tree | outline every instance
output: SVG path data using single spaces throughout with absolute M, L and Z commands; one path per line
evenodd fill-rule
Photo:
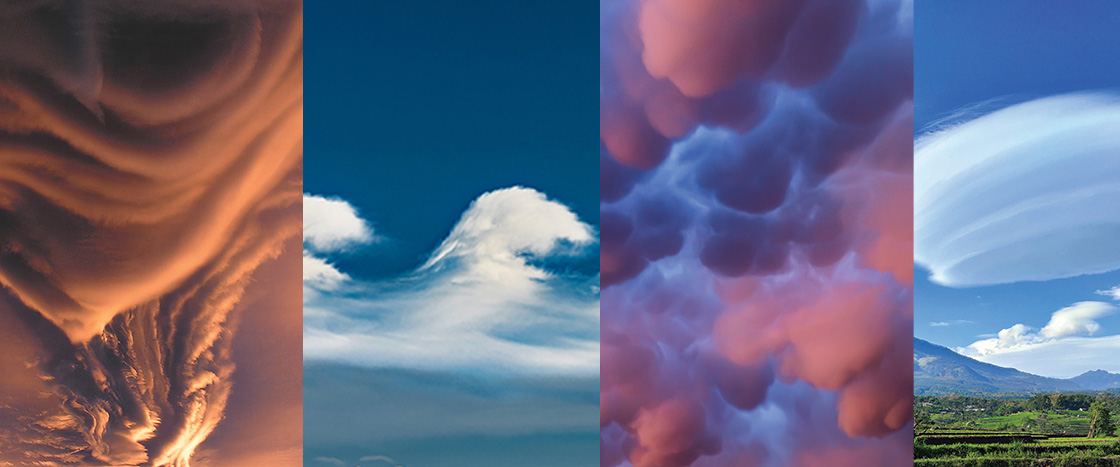
M 914 427 L 915 435 L 917 436 L 925 433 L 934 427 L 933 421 L 931 416 L 927 413 L 920 413 L 915 416 L 915 429 Z
M 1111 413 L 1109 409 L 1102 404 L 1096 403 L 1092 407 L 1092 417 L 1090 425 L 1090 437 L 1110 437 L 1116 429 L 1111 418 Z

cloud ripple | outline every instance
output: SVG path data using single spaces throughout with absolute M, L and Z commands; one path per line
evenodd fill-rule
M 1120 98 L 1113 94 L 1083 93 L 1047 97 L 1017 104 L 962 122 L 951 122 L 917 139 L 915 153 L 915 262 L 931 271 L 931 280 L 943 285 L 960 287 L 1046 280 L 1120 270 L 1120 251 L 1113 246 L 1120 235 L 1120 164 L 1116 164 L 1120 146 Z

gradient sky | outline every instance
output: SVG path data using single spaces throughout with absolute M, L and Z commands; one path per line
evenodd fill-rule
M 1039 105 L 1036 109 L 1047 108 L 1055 123 L 1085 110 L 1115 119 L 1115 93 L 1120 66 L 1114 58 L 1120 43 L 1114 29 L 1120 18 L 1120 6 L 1110 1 L 1086 1 L 1059 5 L 1044 1 L 1017 1 L 1013 9 L 999 2 L 919 1 L 915 4 L 915 127 L 920 131 L 940 122 L 958 123 L 1017 104 Z M 1003 282 L 999 284 L 946 287 L 930 280 L 928 270 L 915 266 L 915 336 L 954 348 L 961 348 L 981 340 L 994 338 L 998 332 L 1021 323 L 1037 333 L 1046 326 L 1055 312 L 1080 302 L 1100 302 L 1098 318 L 1083 317 L 1077 322 L 1091 326 L 1090 320 L 1101 327 L 1093 336 L 1104 337 L 1120 333 L 1120 318 L 1106 309 L 1116 304 L 1115 297 L 1096 293 L 1120 285 L 1120 272 L 1100 273 L 1102 267 L 1084 266 L 1084 271 L 1099 273 L 1065 278 L 1037 276 L 1036 280 Z M 1069 336 L 1076 340 L 1050 342 L 1034 350 L 984 358 L 989 361 L 1051 376 L 1070 376 L 1098 367 L 1120 372 L 1120 360 L 1107 357 L 1116 353 L 1112 343 L 1104 350 L 1084 350 L 1087 345 L 1100 345 L 1109 341 L 1078 340 L 1087 336 Z M 1022 179 L 987 177 L 991 193 L 1008 192 L 1030 195 L 1032 188 Z M 1084 231 L 1109 220 L 1069 217 L 1060 220 L 1072 232 Z M 1106 146 L 1114 143 L 1081 135 L 1080 141 L 1061 142 L 1062 135 L 1036 141 L 1035 145 L 1077 146 L 1087 140 Z M 1069 163 L 1048 170 L 1092 170 L 1092 161 L 1071 158 Z M 1060 105 L 1041 99 L 1088 92 L 1099 96 L 1082 103 L 1076 95 Z M 1017 125 L 1022 119 L 1005 112 L 995 124 Z M 1058 253 L 1072 257 L 1087 247 L 1070 245 Z M 1106 202 L 1098 207 L 1098 211 L 1115 212 Z M 1058 222 L 1055 218 L 1037 217 L 1036 222 Z M 1004 172 L 1015 164 L 1000 166 L 995 172 Z M 1110 248 L 1107 240 L 1098 242 L 1101 248 Z M 1066 190 L 1080 188 L 1081 183 L 1072 183 Z
M 308 104 L 305 191 L 314 197 L 305 204 L 305 224 L 337 227 L 306 232 L 305 247 L 327 273 L 346 274 L 336 283 L 305 278 L 305 465 L 466 467 L 499 465 L 582 466 L 594 463 L 598 379 L 597 206 L 597 171 L 593 160 L 595 20 L 589 8 L 562 3 L 441 1 L 317 3 L 307 5 Z M 310 206 L 323 206 L 320 218 L 309 212 Z M 473 227 L 493 223 L 497 230 Z

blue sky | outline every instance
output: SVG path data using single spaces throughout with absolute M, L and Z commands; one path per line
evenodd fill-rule
M 1025 1 L 1016 3 L 930 0 L 915 2 L 915 128 L 930 139 L 919 145 L 916 166 L 916 254 L 923 265 L 915 266 L 915 335 L 998 364 L 1052 376 L 1071 376 L 1096 367 L 1120 373 L 1120 358 L 1115 358 L 1120 330 L 1115 297 L 1096 293 L 1120 285 L 1119 265 L 1108 251 L 1115 250 L 1118 205 L 1113 192 L 1116 140 L 1099 128 L 1113 128 L 1117 117 L 1116 95 L 1120 64 L 1114 59 L 1120 43 L 1114 27 L 1120 20 L 1120 4 L 1106 1 L 1066 2 Z M 1013 206 L 1033 213 L 1014 222 L 987 214 Z M 986 355 L 981 342 L 1006 329 L 1004 347 Z M 929 205 L 946 209 L 921 212 L 923 176 L 930 180 Z M 922 225 L 931 239 L 942 244 L 924 247 Z M 927 268 L 940 271 L 941 279 L 931 282 Z M 968 154 L 957 161 L 950 159 L 954 153 Z M 969 236 L 945 241 L 952 234 Z M 933 159 L 922 165 L 923 154 Z
M 590 11 L 567 3 L 415 1 L 319 2 L 307 4 L 305 188 L 304 321 L 306 466 L 452 466 L 535 465 L 561 467 L 593 464 L 597 452 L 598 376 L 598 174 L 593 137 L 597 122 L 593 97 L 596 23 Z

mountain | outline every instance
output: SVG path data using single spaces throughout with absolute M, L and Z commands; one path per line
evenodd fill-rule
M 1120 374 L 1116 374 L 1101 370 L 1092 370 L 1084 373 L 1078 376 L 1068 379 L 1079 385 L 1082 389 L 1091 390 L 1103 390 L 1116 388 L 1120 388 Z
M 1097 370 L 1069 379 L 1049 378 L 986 363 L 961 355 L 948 348 L 915 338 L 914 343 L 914 395 L 944 395 L 957 394 L 973 396 L 998 393 L 1009 394 L 1024 394 L 1065 391 L 1094 390 L 1120 386 L 1120 375 Z

